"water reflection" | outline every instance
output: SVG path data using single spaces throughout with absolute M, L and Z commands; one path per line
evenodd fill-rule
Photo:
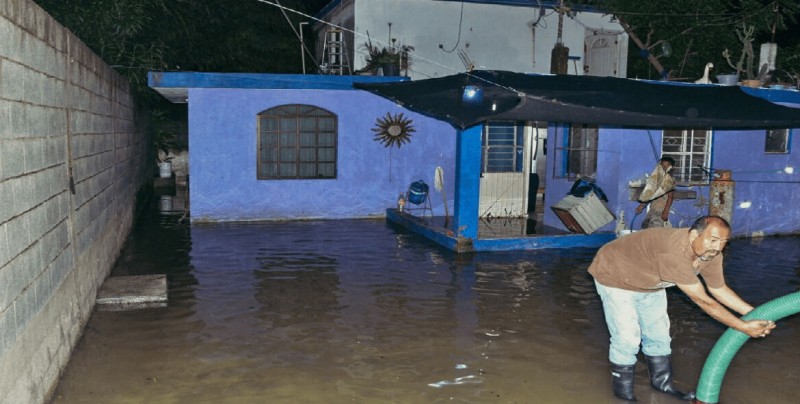
M 377 220 L 318 221 L 188 226 L 176 216 L 148 216 L 135 228 L 112 275 L 168 273 L 170 300 L 168 308 L 123 312 L 95 312 L 57 390 L 55 403 L 137 402 L 150 403 L 377 402 L 613 403 L 607 366 L 607 336 L 600 304 L 586 269 L 595 251 L 591 249 L 507 252 L 456 255 Z M 746 344 L 731 366 L 722 388 L 722 403 L 792 402 L 796 395 L 800 319 L 785 319 L 771 337 Z M 733 240 L 725 257 L 730 284 L 755 305 L 797 290 L 800 280 L 800 238 L 779 238 L 760 241 Z M 674 338 L 676 382 L 683 387 L 694 387 L 709 350 L 724 330 L 677 291 L 669 293 Z M 639 367 L 636 393 L 640 401 L 655 403 L 679 402 L 649 389 L 643 365 Z

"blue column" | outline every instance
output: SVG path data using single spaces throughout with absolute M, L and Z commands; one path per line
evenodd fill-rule
M 481 165 L 481 145 L 482 125 L 478 124 L 464 130 L 459 130 L 457 134 L 455 187 L 454 204 L 454 231 L 457 236 L 476 239 L 478 234 L 479 212 L 479 192 Z

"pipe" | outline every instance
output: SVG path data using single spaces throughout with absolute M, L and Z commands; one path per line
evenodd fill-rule
M 714 346 L 707 359 L 700 376 L 696 397 L 693 401 L 694 404 L 713 404 L 718 403 L 721 384 L 726 371 L 736 353 L 750 337 L 740 331 L 729 328 L 723 334 Z M 756 308 L 742 317 L 743 320 L 751 320 L 755 319 L 776 321 L 783 318 L 800 312 L 800 290 L 770 301 Z

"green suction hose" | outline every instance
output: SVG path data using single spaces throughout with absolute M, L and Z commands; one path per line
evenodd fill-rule
M 741 332 L 730 328 L 724 332 L 711 351 L 704 365 L 698 384 L 695 403 L 702 403 L 713 404 L 718 403 L 721 384 L 726 371 L 733 358 L 740 348 L 751 337 Z M 800 291 L 798 291 L 770 301 L 756 308 L 741 318 L 744 320 L 770 320 L 775 321 L 800 312 Z

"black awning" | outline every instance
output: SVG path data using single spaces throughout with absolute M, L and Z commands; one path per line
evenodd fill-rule
M 663 128 L 691 128 L 706 127 L 724 129 L 792 128 L 800 127 L 800 110 L 776 104 L 742 91 L 739 86 L 701 85 L 604 77 L 564 75 L 533 75 L 503 71 L 474 71 L 445 77 L 406 82 L 369 84 L 356 82 L 353 87 L 372 92 L 412 110 L 445 121 L 458 128 L 465 128 L 487 120 L 525 120 L 593 124 L 623 127 Z M 462 100 L 464 86 L 479 87 L 483 92 L 482 103 L 469 103 Z

